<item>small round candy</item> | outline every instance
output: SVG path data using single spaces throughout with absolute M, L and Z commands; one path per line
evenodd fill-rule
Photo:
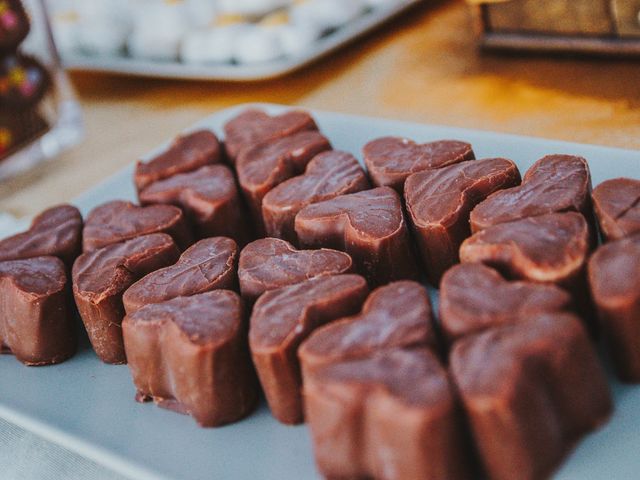
M 47 92 L 51 84 L 51 77 L 43 65 L 33 57 L 23 55 L 18 53 L 6 56 L 0 59 L 0 106 L 14 110 L 24 110 L 37 104 Z
M 258 26 L 253 26 L 248 28 L 240 35 L 236 39 L 234 50 L 234 58 L 239 63 L 261 63 L 275 60 L 283 56 L 283 50 L 281 44 L 278 28 L 273 28 Z
M 233 59 L 235 42 L 237 38 L 241 33 L 246 25 L 227 25 L 229 26 L 217 27 L 205 30 L 194 31 L 186 35 L 182 42 L 180 50 L 180 58 L 184 63 L 195 64 L 218 63 L 230 63 Z
M 27 35 L 30 29 L 29 20 L 21 1 L 19 0 L 0 0 L 0 52 L 9 52 L 14 51 Z

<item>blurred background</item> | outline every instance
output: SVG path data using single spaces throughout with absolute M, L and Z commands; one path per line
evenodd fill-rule
M 67 129 L 49 150 L 41 148 L 33 155 L 51 159 L 0 183 L 0 212 L 17 217 L 33 214 L 54 203 L 67 202 L 202 117 L 223 108 L 245 102 L 270 102 L 318 109 L 487 130 L 634 149 L 640 149 L 640 0 L 511 0 L 507 1 L 417 0 L 183 0 L 49 0 L 45 2 L 62 62 L 50 47 L 47 27 L 31 13 L 32 27 L 28 37 L 20 43 L 19 50 L 38 59 L 53 79 L 43 102 L 49 101 L 48 129 L 56 125 L 67 104 Z M 13 21 L 2 12 L 10 11 L 14 0 L 0 0 L 0 24 Z M 27 10 L 38 11 L 40 0 L 27 1 Z M 7 106 L 0 101 L 0 119 L 7 116 Z

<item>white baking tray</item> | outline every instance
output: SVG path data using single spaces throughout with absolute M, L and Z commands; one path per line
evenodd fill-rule
M 0 356 L 0 416 L 135 480 L 202 480 L 221 479 L 300 480 L 317 478 L 307 427 L 286 427 L 275 421 L 264 404 L 247 419 L 226 427 L 215 429 L 200 429 L 191 418 L 147 404 L 139 404 L 134 401 L 135 390 L 127 367 L 106 365 L 100 362 L 86 343 L 77 356 L 61 365 L 27 368 L 8 355 Z M 514 159 L 523 173 L 537 158 L 549 153 L 570 153 L 584 156 L 589 160 L 595 184 L 617 176 L 640 178 L 640 152 L 445 127 L 320 112 L 312 112 L 324 134 L 330 138 L 335 148 L 352 152 L 359 157 L 362 146 L 371 139 L 385 135 L 402 135 L 421 141 L 449 138 L 458 138 L 471 142 L 478 158 L 501 156 Z M 615 414 L 605 427 L 582 442 L 557 474 L 556 479 L 602 480 L 640 478 L 640 386 L 623 386 L 611 378 L 615 399 Z M 134 199 L 132 165 L 85 193 L 74 202 L 85 213 L 97 204 L 117 198 Z M 246 105 L 213 114 L 193 127 L 208 127 L 221 134 L 224 123 Z M 262 105 L 269 111 L 278 112 L 286 107 Z
M 371 10 L 348 24 L 318 40 L 313 46 L 303 53 L 270 62 L 251 64 L 226 64 L 194 65 L 173 61 L 155 61 L 123 56 L 91 56 L 78 53 L 64 53 L 62 61 L 68 70 L 106 72 L 115 74 L 195 80 L 246 81 L 259 81 L 279 77 L 301 68 L 331 53 L 380 26 L 406 10 L 427 0 L 404 0 L 389 6 L 381 6 Z

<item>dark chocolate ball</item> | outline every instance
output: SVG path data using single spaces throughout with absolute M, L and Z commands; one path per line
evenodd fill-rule
M 28 16 L 20 0 L 0 0 L 0 52 L 11 52 L 16 50 L 19 45 L 27 35 L 30 28 Z

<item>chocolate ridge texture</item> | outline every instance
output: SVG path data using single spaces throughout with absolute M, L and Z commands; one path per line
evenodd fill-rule
M 351 256 L 358 272 L 367 278 L 370 285 L 379 285 L 402 279 L 414 279 L 418 277 L 418 271 L 412 246 L 399 195 L 390 187 L 379 187 L 373 189 L 339 196 L 333 199 L 313 204 L 302 209 L 296 216 L 295 229 L 301 246 L 309 248 L 326 247 L 344 251 Z
M 172 177 L 177 174 L 191 172 L 204 166 L 221 162 L 221 146 L 215 134 L 208 130 L 198 130 L 193 132 L 180 135 L 173 140 L 169 147 L 148 161 L 137 161 L 135 170 L 134 180 L 138 193 L 154 182 Z
M 272 413 L 281 422 L 287 424 L 295 424 L 303 421 L 302 401 L 301 394 L 302 381 L 297 352 L 299 346 L 315 329 L 336 319 L 354 314 L 359 311 L 369 292 L 365 279 L 358 275 L 336 275 L 315 278 L 290 286 L 267 292 L 259 298 L 253 309 L 250 322 L 249 341 L 253 361 Z
M 179 259 L 180 252 L 171 237 L 165 234 L 151 234 L 108 246 L 82 255 L 74 263 L 72 276 L 73 280 L 73 292 L 77 307 L 95 352 L 103 362 L 117 364 L 126 362 L 122 336 L 121 322 L 125 314 L 122 297 L 123 293 L 134 283 L 151 272 L 175 263 Z
M 188 297 L 178 297 L 163 303 L 148 305 L 131 315 L 127 315 L 123 322 L 124 341 L 130 370 L 138 392 L 136 398 L 140 401 L 152 400 L 160 406 L 191 415 L 202 426 L 209 427 L 220 426 L 237 421 L 249 414 L 256 405 L 258 394 L 257 382 L 251 363 L 247 346 L 247 329 L 244 321 L 242 303 L 237 293 L 227 290 L 217 290 Z
M 640 180 L 625 178 L 617 178 L 600 183 L 592 192 L 592 197 L 594 208 L 599 224 L 601 233 L 605 240 L 617 240 L 635 233 L 640 233 Z
M 68 301 L 67 269 L 59 258 L 48 256 L 26 259 L 0 262 L 0 344 L 0 352 L 13 353 L 18 360 L 27 365 L 46 365 L 59 363 L 71 357 L 76 352 L 76 337 L 74 325 L 74 316 Z
M 420 144 L 406 138 L 396 137 L 383 137 L 371 141 L 364 146 L 363 151 L 364 161 L 374 186 L 388 186 L 393 188 L 402 195 L 405 181 L 409 175 L 428 169 L 436 169 L 464 161 L 476 159 L 470 144 L 456 140 L 442 140 Z
M 199 241 L 184 252 L 175 264 L 150 273 L 129 287 L 123 295 L 123 304 L 127 314 L 131 314 L 148 304 L 159 303 L 178 297 L 186 297 L 205 292 L 218 289 L 225 289 L 238 290 L 237 273 L 238 247 L 234 240 L 224 237 L 214 237 Z
M 127 201 L 115 200 L 103 204 L 95 208 L 87 215 L 83 232 L 83 252 L 89 252 L 116 243 L 126 241 L 140 236 L 158 233 L 170 234 L 181 249 L 185 249 L 193 243 L 193 239 L 182 210 L 172 205 L 154 205 L 141 207 Z

